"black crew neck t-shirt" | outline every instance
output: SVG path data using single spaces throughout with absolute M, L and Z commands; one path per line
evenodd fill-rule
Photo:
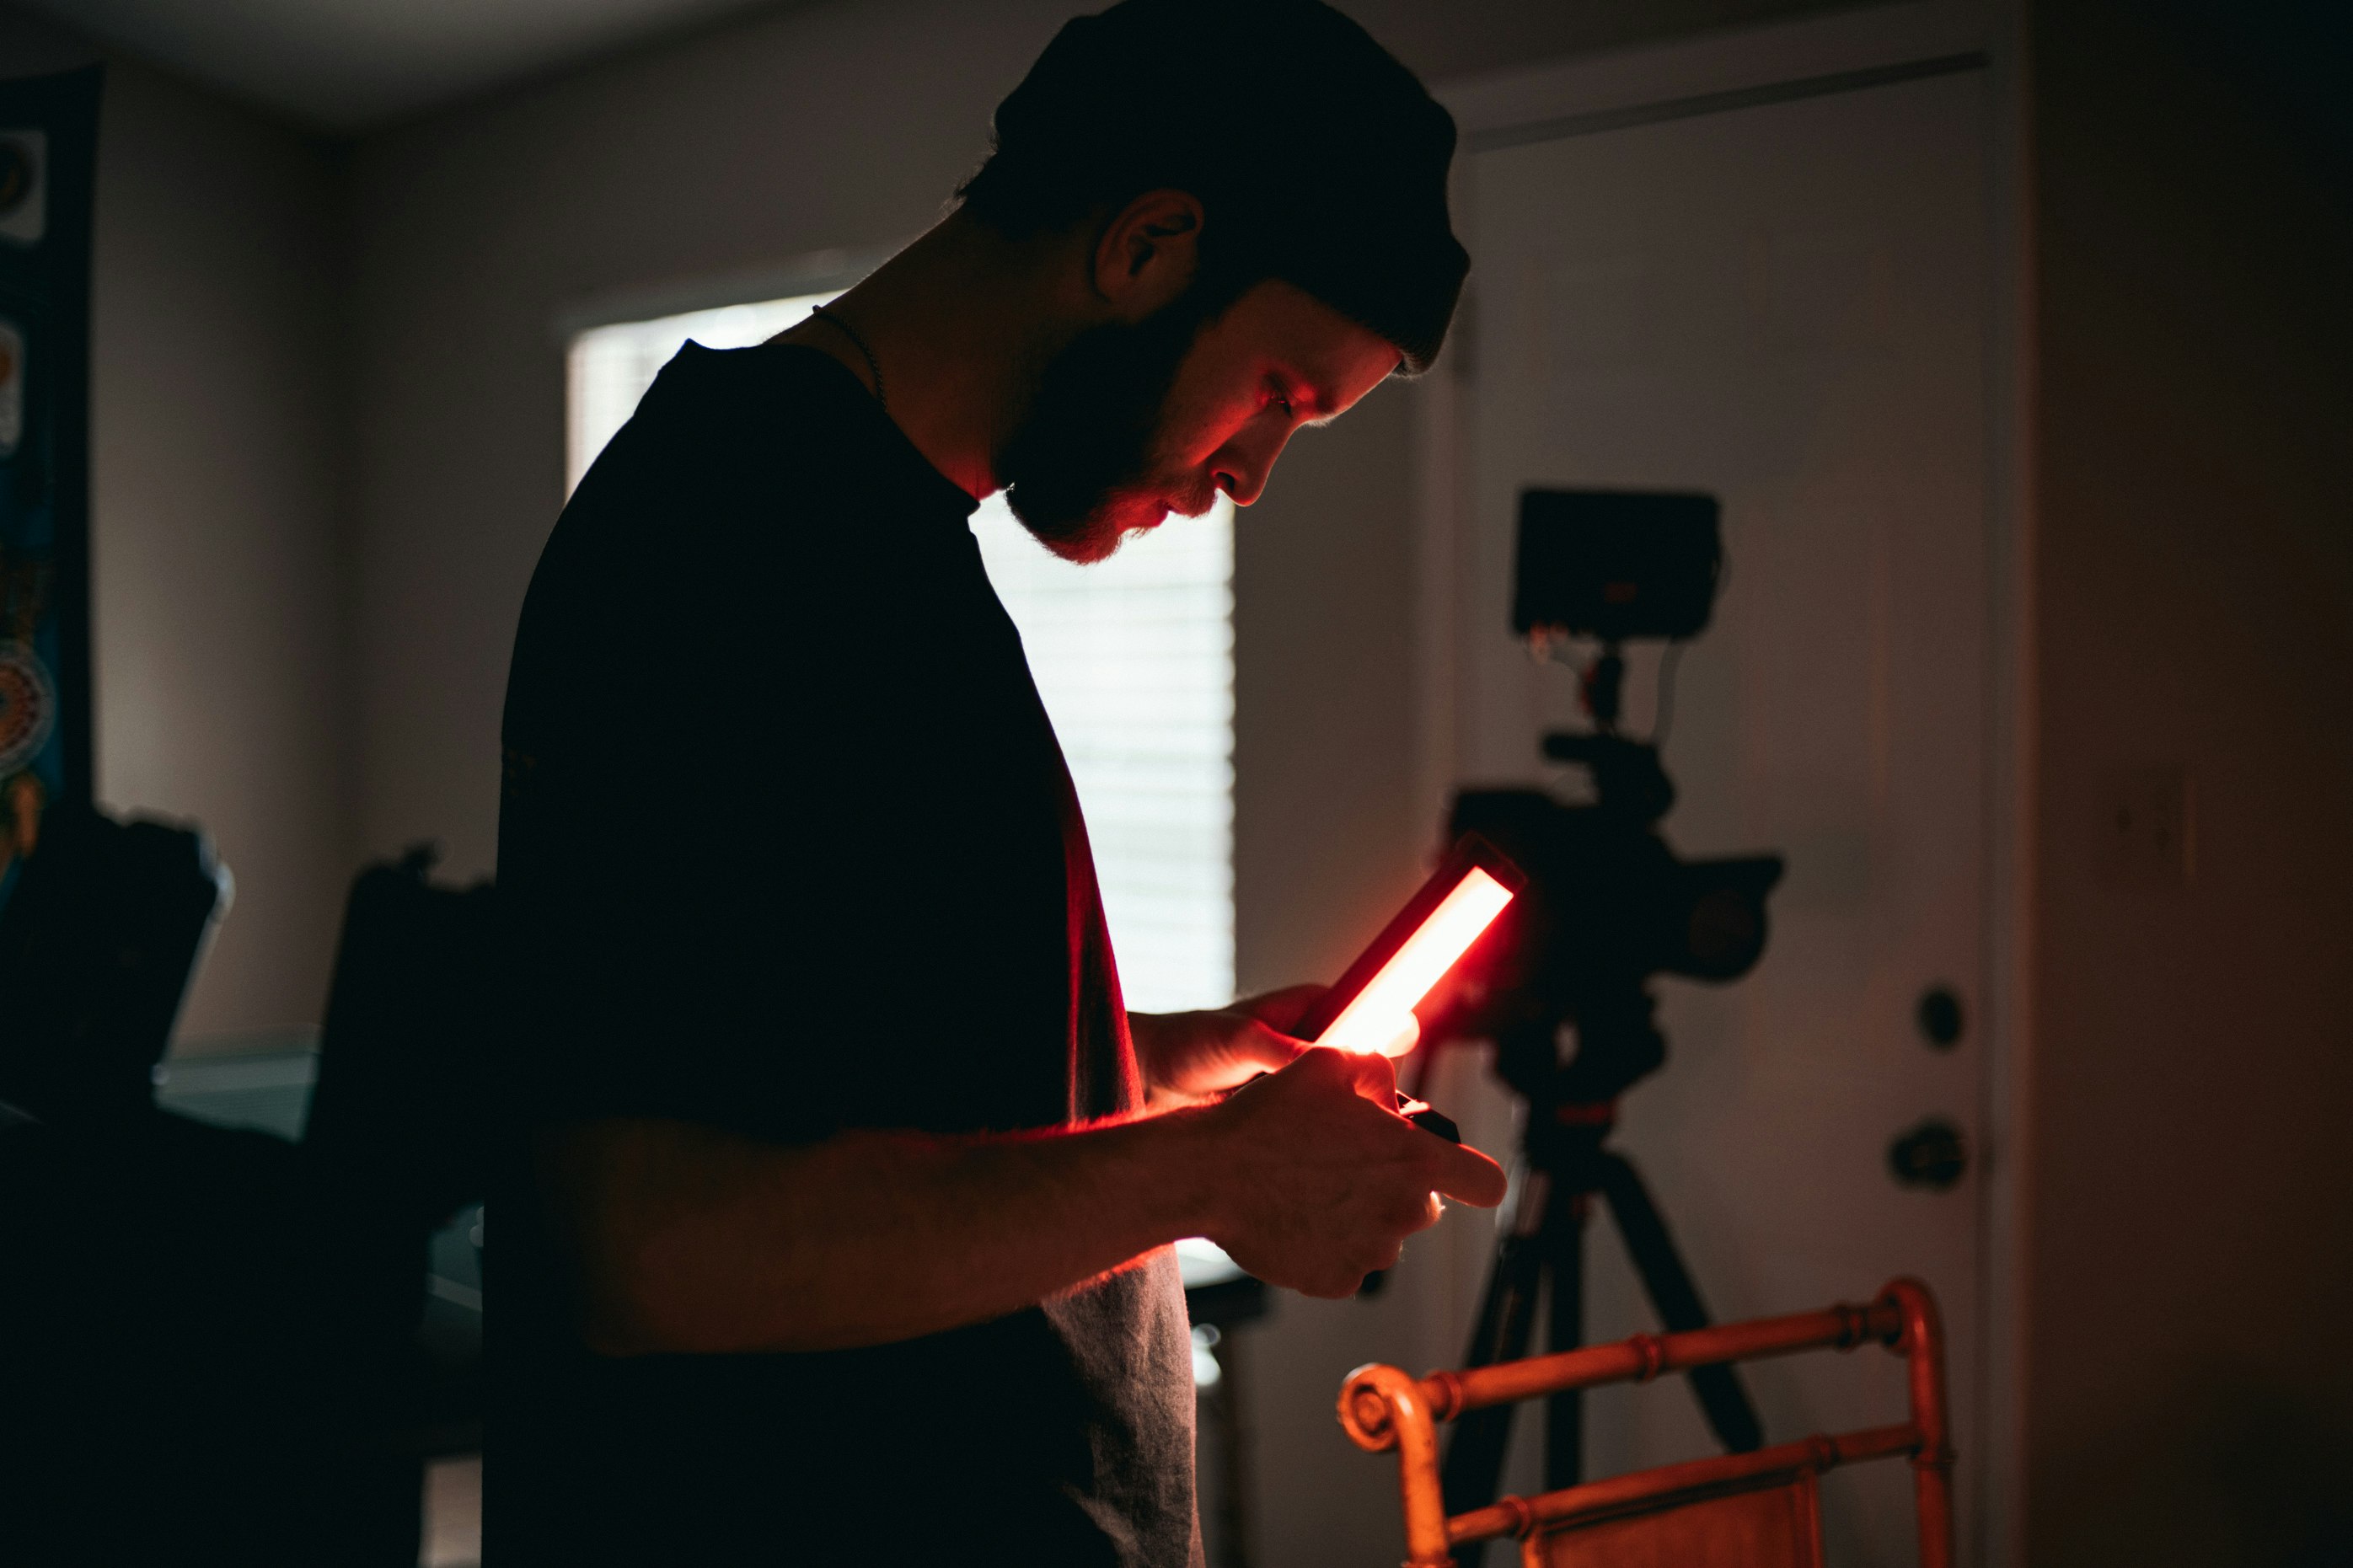
M 842 1352 L 601 1358 L 583 1346 L 567 1275 L 530 1183 L 526 1150 L 533 1128 L 601 1117 L 671 1118 L 789 1145 L 864 1127 L 958 1132 L 1050 1128 L 1134 1109 L 1142 1094 L 1082 819 L 1058 743 L 967 525 L 973 500 L 929 465 L 849 373 L 825 354 L 783 344 L 720 353 L 688 344 L 582 480 L 543 554 L 523 608 L 508 687 L 498 871 L 513 984 L 512 1126 L 491 1200 L 501 1232 L 490 1247 L 484 1545 L 490 1563 L 763 1563 L 881 1551 L 1042 1563 L 1180 1564 L 1197 1561 L 1190 1361 L 1182 1290 L 1171 1252 L 1009 1317 L 909 1342 Z

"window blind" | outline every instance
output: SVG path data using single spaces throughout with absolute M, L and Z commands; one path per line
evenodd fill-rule
M 1060 738 L 1085 814 L 1128 1005 L 1150 1012 L 1225 1005 L 1233 994 L 1232 816 L 1233 679 L 1231 619 L 1232 506 L 1223 497 L 1200 519 L 1174 518 L 1096 565 L 1075 566 L 1047 552 L 995 497 L 980 509 L 973 523 L 989 574 L 1022 637 L 1041 696 Z

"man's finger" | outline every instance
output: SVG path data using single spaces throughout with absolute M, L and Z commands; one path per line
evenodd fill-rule
M 1231 1042 L 1235 1052 L 1244 1059 L 1278 1071 L 1313 1047 L 1262 1025 L 1258 1025 L 1242 1031 Z
M 1445 1146 L 1434 1188 L 1440 1193 L 1476 1207 L 1492 1208 L 1500 1205 L 1507 1190 L 1507 1178 L 1502 1168 L 1493 1159 L 1468 1146 Z
M 1279 1033 L 1289 1034 L 1329 988 L 1321 984 L 1299 984 L 1242 999 L 1232 1005 L 1235 1008 Z
M 1396 1075 L 1393 1062 L 1385 1056 L 1350 1052 L 1334 1052 L 1343 1058 L 1353 1084 L 1359 1095 L 1394 1112 L 1397 1106 Z M 1331 1049 L 1319 1047 L 1314 1049 Z

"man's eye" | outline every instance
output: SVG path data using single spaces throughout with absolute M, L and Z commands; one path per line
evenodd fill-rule
M 1269 395 L 1271 405 L 1279 409 L 1288 417 L 1293 412 L 1293 405 L 1291 400 L 1279 390 L 1271 390 Z

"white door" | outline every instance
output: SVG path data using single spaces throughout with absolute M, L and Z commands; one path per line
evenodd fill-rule
M 1950 1332 L 1967 1561 L 1976 1510 L 1983 1183 L 1976 1167 L 1945 1193 L 1899 1187 L 1887 1166 L 1890 1142 L 1931 1115 L 1978 1134 L 1983 1085 L 1989 624 L 1987 102 L 1983 71 L 1964 72 L 1480 152 L 1468 160 L 1476 310 L 1461 433 L 1467 506 L 1454 545 L 1453 754 L 1460 783 L 1567 783 L 1537 759 L 1538 735 L 1578 723 L 1569 671 L 1535 665 L 1506 626 L 1517 494 L 1525 485 L 1704 490 L 1721 498 L 1729 574 L 1712 628 L 1682 657 L 1664 755 L 1682 794 L 1664 830 L 1685 856 L 1771 850 L 1788 857 L 1765 958 L 1750 978 L 1723 989 L 1660 982 L 1670 1063 L 1625 1099 L 1618 1142 L 1650 1179 L 1713 1313 L 1724 1320 L 1865 1298 L 1891 1275 L 1917 1274 L 1937 1292 Z M 1748 1374 L 1770 1441 L 1901 1418 L 1900 1363 L 1866 1352 L 1758 1366 Z M 1598 1396 L 1588 1406 L 1589 1474 L 1709 1452 L 1708 1434 L 1679 1385 Z M 1825 1482 L 1833 1563 L 1912 1562 L 1907 1471 L 1885 1464 Z M 1588 1333 L 1598 1340 L 1653 1328 L 1611 1226 L 1591 1230 Z M 1938 984 L 1959 995 L 1967 1022 L 1957 1046 L 1933 1048 L 1915 1022 L 1918 998 Z M 1658 652 L 1635 646 L 1626 729 L 1644 731 L 1655 700 Z M 1492 1136 L 1505 1113 L 1455 1070 L 1440 1081 Z M 1535 1480 L 1523 1451 L 1510 1479 Z

